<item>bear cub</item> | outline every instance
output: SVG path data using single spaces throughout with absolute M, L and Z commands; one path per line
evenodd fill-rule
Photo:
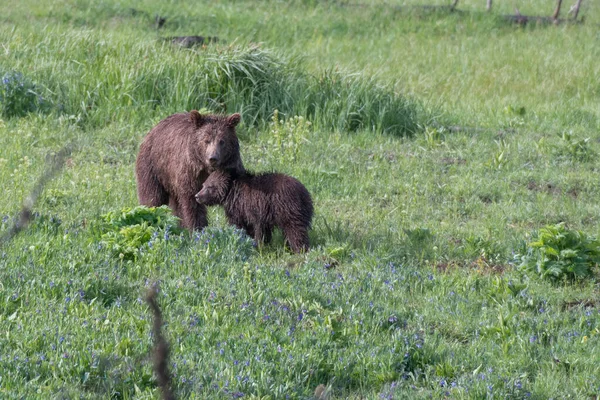
M 310 194 L 303 184 L 294 178 L 284 174 L 274 173 L 254 174 L 247 172 L 237 175 L 226 171 L 218 170 L 211 173 L 195 197 L 197 202 L 204 205 L 222 205 L 229 223 L 243 229 L 259 243 L 270 243 L 273 227 L 281 228 L 285 239 L 292 251 L 297 253 L 309 250 L 309 240 L 308 231 L 310 227 L 313 214 L 313 204 Z

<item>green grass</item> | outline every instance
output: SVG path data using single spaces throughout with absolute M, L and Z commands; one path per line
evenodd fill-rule
M 598 32 L 600 9 L 594 2 L 584 2 L 584 25 L 514 27 L 497 16 L 513 12 L 511 4 L 497 4 L 492 15 L 485 14 L 482 0 L 460 1 L 461 14 L 407 7 L 421 2 L 360 1 L 364 8 L 325 1 L 184 3 L 176 2 L 79 2 L 18 2 L 0 16 L 0 75 L 19 71 L 37 96 L 26 95 L 34 112 L 0 116 L 1 231 L 5 232 L 45 167 L 46 155 L 72 143 L 75 149 L 61 174 L 49 184 L 34 208 L 36 215 L 30 227 L 0 249 L 0 398 L 159 398 L 149 362 L 151 318 L 143 298 L 150 284 L 159 281 L 165 333 L 171 345 L 175 390 L 183 398 L 310 398 L 318 384 L 327 385 L 332 398 L 590 398 L 600 395 L 600 312 L 598 275 L 574 282 L 551 282 L 519 272 L 515 258 L 543 226 L 561 223 L 597 238 L 600 211 L 598 177 L 600 106 Z M 256 249 L 242 233 L 227 227 L 221 210 L 210 210 L 211 227 L 201 234 L 158 235 L 131 260 L 121 258 L 103 243 L 96 229 L 104 214 L 136 206 L 134 164 L 140 140 L 151 127 L 170 113 L 204 108 L 217 112 L 241 112 L 244 120 L 238 131 L 244 165 L 256 171 L 274 170 L 290 174 L 304 183 L 315 199 L 311 252 L 300 257 L 284 251 L 280 234 L 271 246 Z M 222 41 L 204 48 L 179 49 L 158 38 L 175 35 L 218 36 Z M 537 0 L 518 6 L 523 15 L 551 14 L 553 3 Z M 155 14 L 168 18 L 164 28 L 157 32 L 153 25 Z M 275 109 L 283 122 L 273 123 Z
M 14 41 L 21 39 L 27 42 L 18 48 L 3 69 L 10 71 L 28 70 L 27 64 L 34 57 L 40 61 L 34 73 L 24 79 L 35 80 L 40 96 L 53 105 L 55 113 L 74 117 L 83 129 L 97 128 L 111 122 L 131 120 L 131 109 L 135 108 L 140 116 L 154 116 L 179 110 L 204 107 L 214 111 L 239 110 L 244 114 L 247 124 L 252 125 L 267 120 L 275 108 L 288 115 L 302 115 L 313 120 L 321 129 L 354 131 L 367 128 L 390 133 L 409 134 L 416 130 L 417 106 L 367 77 L 349 75 L 327 70 L 315 75 L 305 72 L 298 60 L 277 57 L 270 51 L 257 48 L 221 48 L 214 51 L 181 51 L 164 42 L 158 46 L 155 39 L 135 43 L 125 37 L 110 34 L 99 44 L 90 31 L 66 37 L 48 28 L 41 32 L 25 37 L 12 37 Z M 79 81 L 76 87 L 69 84 L 75 80 Z M 164 63 L 165 58 L 169 58 L 172 62 Z M 59 47 L 58 61 L 56 51 Z

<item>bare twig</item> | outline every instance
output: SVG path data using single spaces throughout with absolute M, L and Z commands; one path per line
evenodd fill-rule
M 454 10 L 456 7 L 459 1 L 460 0 L 454 0 L 451 6 L 450 7 L 451 10 Z
M 487 4 L 486 9 L 487 11 L 491 11 L 492 7 L 492 0 L 487 0 Z
M 168 343 L 162 334 L 162 323 L 163 325 L 162 314 L 156 300 L 158 288 L 152 287 L 149 292 L 146 299 L 154 315 L 153 330 L 154 341 L 153 358 L 153 365 L 154 371 L 157 377 L 159 386 L 161 390 L 163 400 L 174 400 L 175 397 L 171 389 L 171 377 L 168 366 L 169 356 L 170 351 Z
M 37 181 L 28 197 L 24 200 L 22 208 L 17 219 L 12 227 L 0 237 L 0 245 L 9 241 L 28 225 L 31 221 L 33 215 L 32 210 L 34 205 L 47 183 L 61 170 L 65 163 L 66 158 L 70 155 L 72 150 L 70 146 L 68 146 L 63 148 L 57 153 L 47 158 L 48 167 Z

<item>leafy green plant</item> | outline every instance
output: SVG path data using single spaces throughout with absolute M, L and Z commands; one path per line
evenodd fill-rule
M 119 211 L 110 212 L 102 216 L 102 222 L 99 227 L 100 233 L 100 242 L 109 249 L 112 253 L 125 260 L 134 260 L 140 253 L 140 252 L 153 238 L 160 239 L 162 233 L 162 238 L 167 239 L 170 233 L 179 234 L 182 230 L 178 224 L 179 219 L 173 215 L 167 206 L 155 207 L 138 206 L 133 208 L 126 208 Z
M 432 149 L 439 146 L 444 143 L 445 138 L 447 129 L 444 127 L 434 127 L 426 126 L 423 134 L 423 138 L 425 143 L 429 149 Z
M 594 271 L 600 263 L 600 241 L 594 237 L 588 235 L 581 231 L 567 229 L 562 223 L 553 226 L 546 226 L 540 229 L 536 240 L 527 244 L 524 254 L 518 256 L 521 261 L 519 268 L 527 273 L 554 280 L 566 279 L 571 280 L 594 277 Z
M 311 122 L 301 116 L 296 116 L 286 119 L 280 118 L 279 111 L 276 109 L 273 114 L 270 125 L 270 129 L 272 136 L 268 143 L 272 146 L 274 151 L 270 153 L 276 155 L 280 162 L 296 161 L 300 148 L 301 142 L 305 140 L 311 129 Z
M 589 161 L 595 158 L 596 154 L 590 146 L 590 138 L 580 139 L 576 139 L 571 131 L 565 131 L 560 136 L 560 142 L 556 148 L 556 155 L 569 158 L 575 161 Z
M 526 113 L 526 108 L 523 106 L 518 106 L 508 105 L 503 110 L 506 115 L 511 115 L 515 116 L 524 117 Z
M 109 231 L 102 235 L 102 243 L 114 253 L 127 260 L 134 259 L 138 254 L 141 247 L 150 241 L 155 230 L 154 228 L 145 223 L 137 225 L 123 227 L 117 231 Z
M 508 161 L 507 157 L 510 146 L 506 141 L 502 140 L 496 140 L 495 142 L 498 150 L 494 153 L 492 160 L 487 164 L 495 169 L 502 169 L 506 165 Z
M 137 225 L 145 223 L 157 228 L 169 229 L 172 231 L 180 232 L 178 225 L 179 218 L 173 215 L 170 209 L 166 206 L 154 207 L 138 206 L 133 208 L 125 208 L 119 211 L 113 211 L 105 214 L 101 217 L 107 227 L 111 227 L 115 229 L 119 229 L 126 226 Z
M 521 128 L 525 125 L 525 121 L 526 109 L 524 106 L 516 106 L 508 105 L 502 110 L 507 118 L 503 124 L 503 128 L 509 131 Z
M 467 256 L 475 258 L 480 258 L 494 262 L 502 262 L 503 258 L 503 252 L 501 246 L 491 238 L 485 238 L 473 235 L 470 235 L 465 238 L 465 249 Z

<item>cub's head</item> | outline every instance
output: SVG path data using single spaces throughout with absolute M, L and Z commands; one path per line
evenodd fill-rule
M 236 113 L 228 116 L 204 115 L 195 110 L 190 112 L 190 119 L 197 129 L 196 133 L 198 137 L 201 154 L 203 160 L 206 168 L 210 171 L 221 170 L 227 170 L 237 173 L 242 173 L 244 169 L 241 160 L 239 148 L 239 142 L 236 133 L 235 128 L 239 123 L 241 119 L 240 114 Z
M 231 177 L 228 173 L 221 171 L 215 171 L 209 175 L 209 176 L 203 184 L 202 189 L 194 196 L 197 202 L 208 206 L 215 205 L 220 205 L 224 202 L 231 184 Z

